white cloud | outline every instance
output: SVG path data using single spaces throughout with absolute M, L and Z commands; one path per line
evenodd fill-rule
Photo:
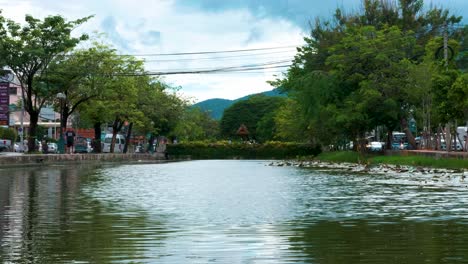
M 180 10 L 172 0 L 146 1 L 133 2 L 125 0 L 84 1 L 62 4 L 53 0 L 39 1 L 0 1 L 5 11 L 4 15 L 10 17 L 19 22 L 24 20 L 24 14 L 28 13 L 40 18 L 59 13 L 70 20 L 94 14 L 96 16 L 79 28 L 79 32 L 88 32 L 97 31 L 106 33 L 110 41 L 123 54 L 173 53 L 179 52 L 248 49 L 297 44 L 302 42 L 301 29 L 294 24 L 283 19 L 254 16 L 248 8 L 242 8 L 215 12 L 187 9 Z M 164 77 L 168 82 L 176 86 L 182 86 L 182 94 L 202 100 L 214 97 L 233 99 L 249 94 L 273 89 L 265 81 L 274 79 L 271 74 L 255 73 L 235 74 L 231 73 L 220 75 L 177 75 Z M 203 56 L 165 57 L 147 57 L 146 60 L 183 58 L 179 62 L 153 62 L 147 64 L 147 70 L 163 71 L 217 68 L 249 64 L 255 64 L 278 60 L 292 59 L 295 49 L 281 50 L 281 53 L 255 52 L 263 55 L 247 57 L 245 53 L 240 57 L 211 60 L 205 58 L 214 56 L 219 57 L 227 54 L 218 54 Z
M 70 20 L 92 15 L 96 16 L 79 28 L 78 32 L 91 32 L 95 31 L 107 33 L 110 42 L 123 54 L 144 54 L 220 50 L 231 50 L 282 46 L 301 43 L 304 35 L 303 30 L 294 19 L 294 15 L 297 11 L 300 17 L 307 17 L 309 11 L 300 9 L 301 5 L 310 6 L 311 2 L 289 1 L 286 10 L 276 10 L 285 5 L 277 1 L 267 6 L 268 2 L 260 8 L 252 8 L 252 5 L 237 5 L 232 2 L 227 9 L 220 4 L 220 8 L 197 8 L 192 5 L 180 5 L 187 2 L 172 0 L 143 1 L 119 0 L 88 0 L 60 2 L 53 0 L 0 0 L 0 5 L 3 10 L 3 15 L 19 22 L 24 21 L 24 15 L 29 14 L 42 18 L 48 15 L 60 14 Z M 176 86 L 182 86 L 182 93 L 202 100 L 215 97 L 233 99 L 249 94 L 273 89 L 265 81 L 274 79 L 271 73 L 259 73 L 231 74 L 218 75 L 186 75 L 166 76 L 166 80 Z M 261 63 L 292 58 L 295 52 L 293 48 L 286 52 L 276 53 L 266 51 L 257 53 L 270 53 L 257 56 L 207 60 L 205 56 L 163 57 L 147 57 L 148 60 L 184 59 L 178 62 L 170 61 L 151 62 L 147 64 L 147 70 L 162 71 L 179 70 L 199 68 L 216 68 L 237 65 Z M 332 7 L 343 6 L 344 0 L 335 0 L 326 4 L 316 0 L 310 12 L 311 19 L 316 15 L 328 17 Z M 454 8 L 468 8 L 465 0 L 437 0 L 436 3 L 444 2 Z M 226 56 L 226 54 L 217 54 L 210 57 Z M 356 0 L 352 0 L 347 5 L 360 2 Z

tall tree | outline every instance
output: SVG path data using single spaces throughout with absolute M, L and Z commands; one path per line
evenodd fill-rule
M 87 17 L 68 22 L 61 16 L 52 16 L 46 17 L 43 21 L 30 15 L 26 15 L 25 20 L 26 24 L 23 26 L 11 20 L 8 20 L 0 16 L 0 56 L 16 75 L 22 87 L 22 95 L 24 99 L 24 107 L 30 117 L 30 126 L 28 146 L 30 151 L 35 150 L 35 142 L 37 125 L 40 111 L 46 102 L 55 96 L 55 92 L 48 89 L 49 87 L 40 83 L 39 79 L 44 79 L 49 67 L 50 63 L 75 47 L 79 42 L 88 38 L 87 34 L 83 34 L 78 37 L 72 37 L 71 33 L 76 27 L 90 19 L 92 17 Z
M 280 108 L 285 99 L 281 97 L 270 97 L 262 95 L 255 95 L 246 100 L 237 102 L 235 103 L 225 110 L 222 118 L 220 124 L 221 135 L 227 137 L 234 137 L 237 131 L 242 124 L 246 126 L 250 134 L 250 137 L 258 139 L 258 135 L 257 128 L 261 120 L 268 114 L 274 112 Z M 269 118 L 273 119 L 273 114 Z
M 362 137 L 364 133 L 377 125 L 384 125 L 390 130 L 401 125 L 411 140 L 412 136 L 406 123 L 413 106 L 404 98 L 408 95 L 409 87 L 414 86 L 409 77 L 410 65 L 424 61 L 425 46 L 435 33 L 440 33 L 446 21 L 450 26 L 460 21 L 461 17 L 450 16 L 447 10 L 435 7 L 424 10 L 423 0 L 363 0 L 363 10 L 346 14 L 343 10 L 337 9 L 333 19 L 325 21 L 317 19 L 311 31 L 311 36 L 305 39 L 306 45 L 299 48 L 292 67 L 288 71 L 285 79 L 274 82 L 276 86 L 283 87 L 300 105 L 300 109 L 304 109 L 302 117 L 309 124 L 310 130 L 322 143 L 328 144 L 330 139 L 344 137 Z M 317 131 L 328 131 L 328 138 L 318 137 Z M 455 32 L 450 32 L 450 36 L 455 36 Z M 416 141 L 410 140 L 413 146 Z
M 55 60 L 50 64 L 49 69 L 44 81 L 48 83 L 52 93 L 63 93 L 65 97 L 60 107 L 56 105 L 61 111 L 61 127 L 66 128 L 68 118 L 78 109 L 80 105 L 102 94 L 110 77 L 113 73 L 113 70 L 117 67 L 119 62 L 116 58 L 115 51 L 109 47 L 100 43 L 94 42 L 90 48 L 77 50 L 59 60 Z
M 172 133 L 174 137 L 176 137 L 180 140 L 192 141 L 195 140 L 205 140 L 214 139 L 218 136 L 219 130 L 218 122 L 211 118 L 208 112 L 203 112 L 198 108 L 186 107 Z

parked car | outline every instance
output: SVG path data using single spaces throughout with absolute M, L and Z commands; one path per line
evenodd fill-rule
M 404 150 L 408 149 L 408 143 L 406 142 L 393 142 L 392 145 L 392 149 L 395 150 Z
M 50 142 L 46 145 L 48 145 L 48 153 L 52 153 L 54 154 L 58 153 L 58 147 L 57 143 Z
M 455 148 L 455 144 L 452 143 L 451 148 L 452 151 L 456 150 L 457 151 L 462 151 L 463 149 L 462 143 L 461 145 L 459 141 L 458 140 Z M 441 140 L 441 149 L 443 150 L 447 150 L 446 142 L 443 140 Z
M 12 147 L 12 143 L 11 140 L 5 139 L 0 139 L 0 151 L 11 151 Z
M 372 152 L 379 152 L 383 151 L 383 146 L 381 142 L 373 141 L 375 142 L 370 142 L 369 146 L 368 144 L 368 149 Z
M 75 140 L 75 144 L 74 145 L 75 149 L 75 153 L 89 153 L 89 148 L 88 146 L 90 145 L 87 139 L 88 138 L 77 136 Z

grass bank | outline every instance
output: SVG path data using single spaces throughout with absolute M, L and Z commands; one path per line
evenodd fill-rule
M 369 164 L 386 164 L 401 165 L 418 166 L 436 168 L 461 169 L 468 169 L 468 160 L 465 160 L 453 158 L 435 158 L 423 156 L 404 156 L 394 155 L 390 156 L 370 154 L 365 154 L 363 155 L 356 152 L 346 151 L 341 152 L 323 152 L 315 158 L 322 161 L 335 162 L 366 163 Z

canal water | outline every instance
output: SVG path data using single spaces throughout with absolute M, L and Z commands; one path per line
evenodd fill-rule
M 0 169 L 0 263 L 374 263 L 468 263 L 468 182 L 448 176 L 420 175 L 372 175 L 325 171 L 293 167 L 268 167 L 269 161 L 195 161 L 159 164 L 60 166 L 33 168 Z

